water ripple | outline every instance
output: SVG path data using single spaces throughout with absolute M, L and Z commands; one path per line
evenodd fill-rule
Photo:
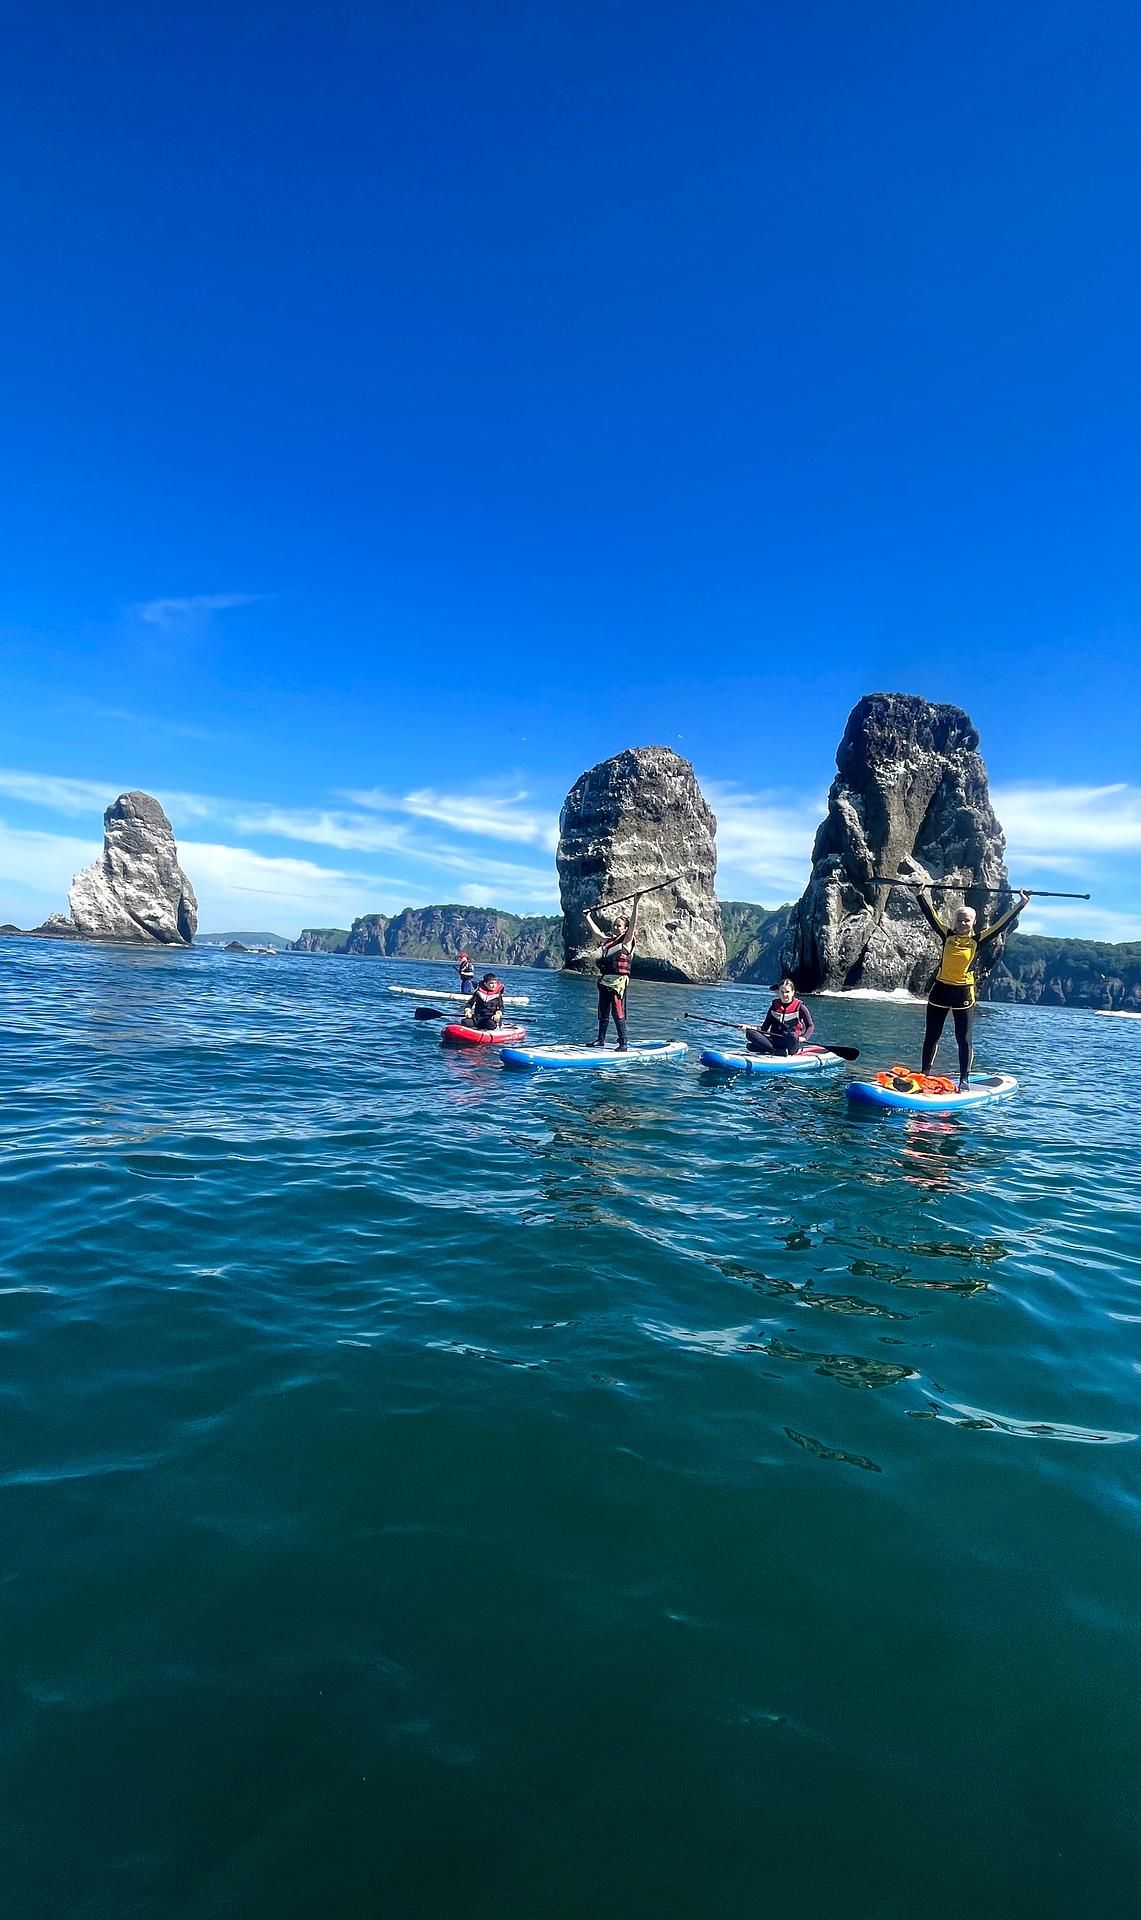
M 981 1009 L 979 1057 L 1019 1073 L 1019 1097 L 967 1116 L 854 1123 L 841 1086 L 721 1081 L 688 1062 L 636 1075 L 524 1077 L 448 1052 L 384 988 L 394 977 L 438 987 L 439 971 L 416 964 L 134 953 L 0 942 L 0 1312 L 5 1641 L 6 1892 L 16 1913 L 214 1920 L 261 1910 L 292 1920 L 320 1911 L 522 1915 L 729 1916 L 829 1914 L 911 1920 L 911 1890 L 936 1878 L 947 1912 L 1084 1912 L 1089 1857 L 1099 1860 L 1099 1918 L 1133 1909 L 1116 1891 L 1135 1884 L 1138 1480 L 1141 1154 L 1133 1093 L 1141 1034 L 1065 1010 Z M 826 1001 L 818 1016 L 872 1068 L 915 1053 L 922 1011 L 908 1003 Z M 747 1018 L 762 998 L 754 991 L 636 987 L 632 1012 L 640 1035 L 695 1038 L 683 1010 Z M 532 1034 L 574 1038 L 590 1030 L 590 983 L 528 975 Z

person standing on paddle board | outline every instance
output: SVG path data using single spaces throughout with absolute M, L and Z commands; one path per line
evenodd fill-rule
M 502 1025 L 504 1014 L 504 985 L 493 972 L 487 972 L 467 1002 L 463 1014 L 463 1024 L 485 1031 L 495 1029 Z
M 626 991 L 631 973 L 631 961 L 636 940 L 638 911 L 641 895 L 635 894 L 630 919 L 620 915 L 615 919 L 613 932 L 607 935 L 588 909 L 584 914 L 585 923 L 602 944 L 596 957 L 600 975 L 598 989 L 598 1038 L 593 1044 L 599 1048 L 605 1045 L 610 1018 L 613 1016 L 619 1051 L 627 1051 Z
M 747 1050 L 752 1053 L 789 1055 L 798 1052 L 802 1043 L 811 1039 L 815 1031 L 814 1021 L 808 1007 L 796 997 L 794 983 L 788 978 L 781 982 L 761 1027 L 745 1027 Z
M 975 965 L 980 947 L 1010 926 L 1030 902 L 1031 895 L 1023 889 L 1015 906 L 990 926 L 977 930 L 975 909 L 964 905 L 957 910 L 949 927 L 939 917 L 930 898 L 927 882 L 912 882 L 924 917 L 943 944 L 939 969 L 928 995 L 921 1072 L 927 1077 L 934 1062 L 948 1012 L 953 1016 L 959 1063 L 958 1092 L 968 1092 L 972 1057 L 971 1034 L 972 1014 L 976 999 Z
M 470 994 L 475 988 L 475 971 L 474 966 L 467 952 L 461 952 L 456 963 L 461 989 L 465 992 Z

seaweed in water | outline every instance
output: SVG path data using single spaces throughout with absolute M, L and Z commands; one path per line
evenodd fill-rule
M 790 1427 L 785 1427 L 784 1432 L 791 1442 L 819 1459 L 847 1464 L 865 1471 L 881 1473 L 883 1469 L 867 1456 L 828 1446 L 812 1437 L 798 1432 Z

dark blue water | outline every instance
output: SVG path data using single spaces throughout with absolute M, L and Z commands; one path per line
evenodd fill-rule
M 1140 1030 L 1085 1013 L 983 1008 L 979 1063 L 1021 1075 L 1018 1097 L 957 1119 L 850 1118 L 839 1077 L 813 1085 L 715 1080 L 695 1063 L 591 1075 L 511 1076 L 492 1059 L 445 1053 L 387 982 L 442 982 L 441 969 L 367 961 L 151 953 L 0 942 L 1 1879 L 6 1913 L 83 1920 L 472 1916 L 477 1920 L 622 1920 L 1135 1916 L 1141 1903 L 1141 1634 L 1138 1627 L 1141 1458 Z M 916 1055 L 918 1008 L 819 1001 L 821 1035 L 861 1045 L 860 1071 Z M 636 1035 L 695 1037 L 683 1008 L 754 1015 L 761 995 L 634 985 Z M 589 984 L 528 974 L 531 1035 L 590 1037 Z

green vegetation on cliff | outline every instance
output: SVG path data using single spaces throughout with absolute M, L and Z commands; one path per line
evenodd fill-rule
M 787 935 L 792 908 L 788 903 L 772 909 L 744 902 L 720 902 L 721 917 L 726 949 L 726 977 L 731 980 L 757 984 L 771 984 L 780 978 L 781 949 Z
M 357 917 L 350 930 L 305 929 L 292 950 L 332 952 L 356 956 L 403 957 L 434 961 L 454 961 L 463 950 L 477 963 L 559 969 L 563 959 L 561 920 L 558 916 L 520 916 L 492 909 L 455 904 L 405 910 L 392 918 L 377 913 Z
M 562 924 L 560 916 L 521 916 L 488 908 L 451 904 L 405 910 L 392 918 L 379 914 L 358 916 L 351 929 L 304 929 L 292 950 L 453 962 L 463 950 L 478 964 L 559 969 L 563 963 Z M 1003 959 L 979 986 L 981 998 L 1002 1002 L 1141 1011 L 1141 942 L 1113 943 L 1015 934 L 1007 941 Z M 720 904 L 728 980 L 769 986 L 779 980 L 792 909 L 786 904 L 772 909 L 746 902 L 727 901 Z
M 1116 943 L 1015 934 L 1007 941 L 1002 961 L 995 967 L 980 990 L 982 998 L 1001 1002 L 1141 1011 L 1141 942 Z

